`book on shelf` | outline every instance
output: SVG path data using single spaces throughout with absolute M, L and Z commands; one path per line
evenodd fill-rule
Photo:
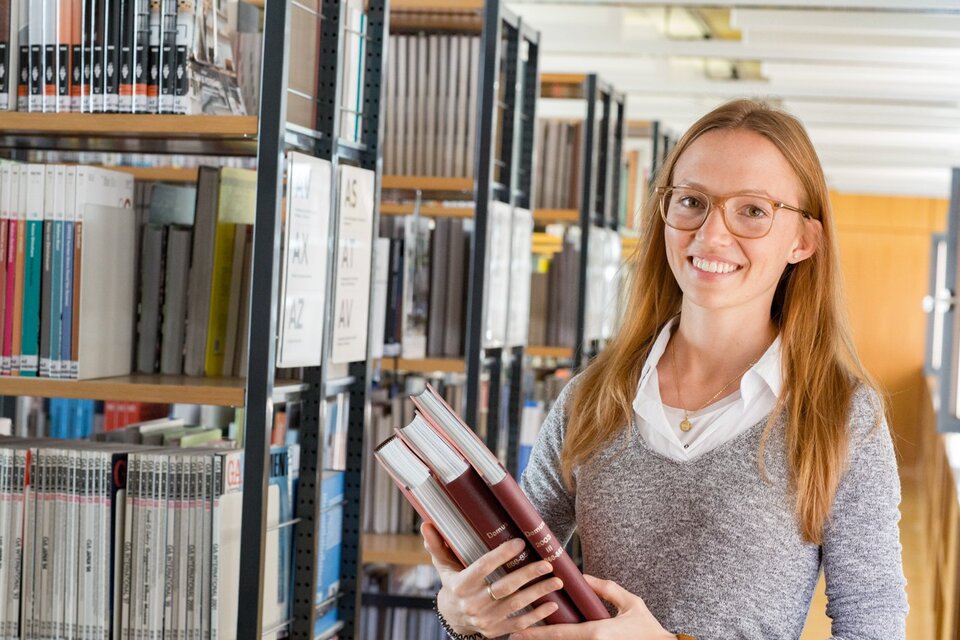
M 537 206 L 541 208 L 554 209 L 579 209 L 582 184 L 582 163 L 583 122 L 554 119 L 538 119 L 535 154 L 537 159 Z
M 409 424 L 376 449 L 377 458 L 388 470 L 401 490 L 425 520 L 432 521 L 466 566 L 490 548 L 482 540 L 510 531 L 512 537 L 522 535 L 529 541 L 526 550 L 505 565 L 508 570 L 535 554 L 551 563 L 554 573 L 565 583 L 562 592 L 572 604 L 563 603 L 554 615 L 564 620 L 596 620 L 610 617 L 607 609 L 585 581 L 576 566 L 522 491 L 516 481 L 477 436 L 429 385 L 424 391 L 411 398 L 419 413 Z M 471 548 L 479 540 L 480 548 Z

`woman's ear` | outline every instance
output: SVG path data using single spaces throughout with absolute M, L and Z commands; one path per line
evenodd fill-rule
M 789 264 L 796 264 L 812 256 L 818 249 L 822 240 L 822 225 L 820 221 L 812 218 L 803 221 L 802 230 L 795 243 L 788 259 Z

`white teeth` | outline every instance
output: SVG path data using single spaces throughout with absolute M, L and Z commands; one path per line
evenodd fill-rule
M 695 267 L 703 271 L 714 273 L 729 273 L 738 269 L 739 267 L 733 264 L 722 262 L 712 261 L 708 261 L 697 257 L 693 257 L 692 261 Z

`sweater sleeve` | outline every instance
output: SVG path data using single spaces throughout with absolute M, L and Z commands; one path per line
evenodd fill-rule
M 520 482 L 521 488 L 541 515 L 555 536 L 565 544 L 569 541 L 576 526 L 575 507 L 575 493 L 568 490 L 563 481 L 560 469 L 560 458 L 566 426 L 567 415 L 566 407 L 573 382 L 572 380 L 561 392 L 543 423 L 539 432 L 527 465 Z
M 849 465 L 839 485 L 831 515 L 825 530 L 822 553 L 827 599 L 827 614 L 832 620 L 833 640 L 901 640 L 905 638 L 906 615 L 908 610 L 898 525 L 899 519 L 900 485 L 892 439 L 885 418 L 876 426 L 879 403 L 875 393 L 861 388 L 854 395 L 851 413 L 851 439 Z

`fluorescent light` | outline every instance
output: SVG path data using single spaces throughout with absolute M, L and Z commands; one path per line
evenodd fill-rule
M 913 5 L 906 11 L 863 11 L 782 9 L 751 9 L 733 8 L 730 15 L 731 26 L 744 30 L 757 30 L 785 33 L 799 31 L 842 34 L 848 38 L 862 34 L 885 34 L 933 37 L 955 36 L 960 30 L 960 14 L 921 13 Z M 954 10 L 960 7 L 957 2 L 953 2 Z

